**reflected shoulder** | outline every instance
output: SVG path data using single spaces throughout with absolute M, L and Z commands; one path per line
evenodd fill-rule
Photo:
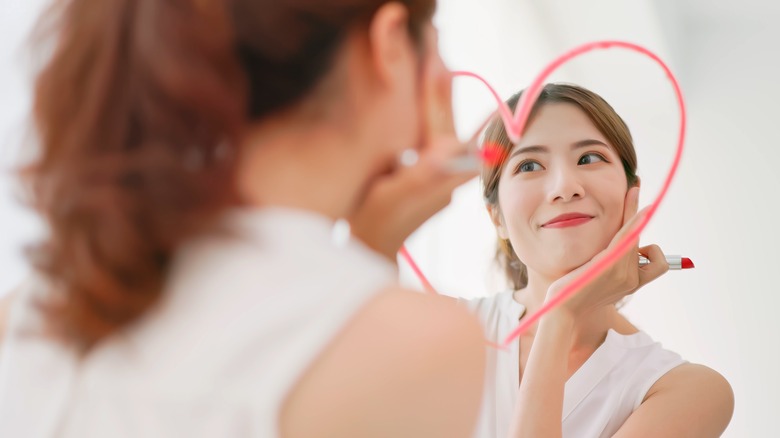
M 678 437 L 716 437 L 721 435 L 730 422 L 734 408 L 734 394 L 728 381 L 717 371 L 702 365 L 686 363 L 671 370 L 659 379 L 651 388 L 639 408 L 634 411 L 615 436 L 620 437 L 646 437 L 655 436 Z

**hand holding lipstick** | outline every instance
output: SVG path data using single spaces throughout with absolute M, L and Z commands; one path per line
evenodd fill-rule
M 633 250 L 629 250 L 613 265 L 580 291 L 567 300 L 561 307 L 567 310 L 574 316 L 582 315 L 602 306 L 616 303 L 667 272 L 669 268 L 669 264 L 660 248 L 656 245 L 650 245 L 639 248 L 634 241 L 635 246 Z M 638 208 L 639 187 L 633 187 L 627 191 L 625 200 L 623 226 L 616 234 L 607 248 L 595 256 L 592 260 L 569 273 L 552 284 L 548 292 L 548 299 L 558 294 L 561 289 L 603 257 L 629 233 L 640 221 L 647 209 L 637 212 Z M 648 260 L 642 267 L 639 263 L 640 255 Z
M 452 74 L 446 68 L 440 58 L 436 57 L 425 66 L 422 88 L 423 103 L 422 108 L 422 144 L 406 153 L 387 173 L 374 179 L 353 214 L 348 218 L 353 235 L 378 252 L 395 261 L 396 254 L 408 236 L 433 215 L 449 204 L 453 189 L 478 175 L 479 165 L 457 169 L 451 168 L 447 163 L 459 157 L 465 157 L 468 149 L 476 149 L 477 134 L 467 143 L 462 142 L 456 137 L 452 111 Z

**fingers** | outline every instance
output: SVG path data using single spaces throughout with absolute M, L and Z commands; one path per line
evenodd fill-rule
M 424 157 L 420 160 L 419 167 L 410 169 L 411 173 L 408 178 L 412 180 L 406 188 L 410 203 L 419 200 L 424 203 L 435 205 L 437 210 L 447 205 L 450 201 L 453 190 L 478 175 L 475 170 L 467 169 L 454 170 L 447 167 L 448 159 L 437 157 Z
M 611 248 L 616 245 L 638 225 L 645 216 L 648 211 L 650 206 L 644 208 L 640 211 L 633 215 L 621 228 L 615 235 L 610 243 L 609 248 Z M 638 236 L 634 240 L 635 244 L 638 243 Z
M 649 263 L 639 268 L 639 287 L 640 287 L 660 277 L 669 271 L 669 265 L 661 248 L 657 245 L 650 245 L 639 248 L 639 253 L 646 257 L 649 261 Z
M 632 187 L 627 191 L 624 204 L 624 211 L 623 224 L 611 241 L 608 247 L 609 250 L 619 243 L 626 235 L 630 233 L 641 220 L 649 208 L 648 206 L 641 210 L 643 211 L 637 212 L 638 206 L 639 187 Z M 638 245 L 638 237 L 634 240 L 634 245 Z
M 376 182 L 375 195 L 381 197 L 386 205 L 394 205 L 397 209 L 410 211 L 422 216 L 431 215 L 450 203 L 452 190 L 476 176 L 475 172 L 466 171 L 456 172 L 447 171 L 444 167 L 444 159 L 432 153 L 423 153 L 415 165 L 401 167 L 389 175 Z
M 433 158 L 441 161 L 443 170 L 452 173 L 466 172 L 475 176 L 480 169 L 482 163 L 477 155 L 478 151 L 477 144 L 480 134 L 489 122 L 489 118 L 476 130 L 471 138 L 465 142 L 459 141 L 455 129 L 452 99 L 453 74 L 446 67 L 440 56 L 436 55 L 427 61 L 425 68 L 424 81 L 424 140 L 421 149 L 423 154 L 430 153 Z
M 627 191 L 624 203 L 624 209 L 623 222 L 624 226 L 629 220 L 637 214 L 639 202 L 639 187 L 634 186 L 636 187 L 632 187 Z
M 452 74 L 446 67 L 439 55 L 430 57 L 425 66 L 423 88 L 425 127 L 425 148 L 431 140 L 443 136 L 455 136 L 454 119 L 452 105 Z
M 445 138 L 437 139 L 438 143 L 447 145 L 444 147 L 435 146 L 431 150 L 442 162 L 445 170 L 450 173 L 467 173 L 469 177 L 477 176 L 482 169 L 484 165 L 492 166 L 497 164 L 489 161 L 484 161 L 483 151 L 480 150 L 479 143 L 482 133 L 492 118 L 492 114 L 476 129 L 471 137 L 464 142 L 454 137 L 449 139 Z

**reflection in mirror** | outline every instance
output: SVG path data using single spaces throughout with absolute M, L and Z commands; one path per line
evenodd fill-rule
M 690 362 L 704 363 L 721 373 L 733 387 L 736 400 L 733 419 L 723 435 L 729 437 L 774 435 L 775 394 L 780 392 L 780 382 L 774 369 L 780 358 L 774 340 L 761 334 L 780 331 L 774 309 L 780 308 L 780 295 L 772 292 L 776 280 L 774 248 L 780 245 L 774 215 L 762 213 L 773 203 L 767 190 L 780 184 L 776 163 L 780 161 L 780 135 L 772 116 L 780 99 L 780 66 L 771 55 L 780 32 L 772 23 L 780 17 L 780 5 L 756 0 L 718 4 L 696 1 L 639 1 L 599 0 L 577 3 L 555 0 L 534 3 L 489 1 L 481 2 L 440 1 L 437 20 L 443 57 L 452 69 L 476 71 L 488 79 L 505 99 L 528 85 L 535 74 L 553 58 L 574 46 L 599 39 L 617 39 L 638 43 L 661 55 L 680 79 L 688 110 L 689 131 L 680 170 L 662 207 L 643 234 L 640 244 L 656 243 L 668 253 L 689 256 L 696 262 L 696 269 L 669 273 L 644 286 L 619 310 L 629 321 Z M 678 116 L 668 84 L 655 67 L 629 54 L 607 52 L 587 56 L 568 66 L 549 81 L 580 84 L 605 98 L 631 129 L 642 179 L 641 206 L 646 205 L 656 193 L 671 158 Z M 479 182 L 475 180 L 457 190 L 451 206 L 420 229 L 406 244 L 435 287 L 443 293 L 468 299 L 493 295 L 509 287 L 494 260 L 496 232 L 485 209 Z M 457 127 L 463 137 L 469 135 L 496 104 L 479 85 L 455 80 L 455 108 Z M 420 287 L 404 263 L 399 264 L 404 284 Z
M 504 350 L 488 349 L 488 369 L 478 436 L 507 436 L 513 429 L 522 436 L 536 436 L 553 431 L 568 436 L 637 435 L 651 425 L 658 431 L 699 432 L 707 436 L 720 435 L 727 425 L 733 410 L 733 396 L 728 382 L 713 369 L 688 363 L 679 354 L 664 348 L 620 313 L 616 304 L 625 296 L 668 272 L 669 265 L 658 245 L 646 245 L 625 255 L 577 295 L 547 317 Z M 604 99 L 583 87 L 566 84 L 547 84 L 536 103 L 519 144 L 510 142 L 503 123 L 498 117 L 487 127 L 482 142 L 504 148 L 504 161 L 482 171 L 482 195 L 497 236 L 496 261 L 510 286 L 503 292 L 463 302 L 479 316 L 489 342 L 501 343 L 524 317 L 532 313 L 607 252 L 635 224 L 640 181 L 633 141 L 627 125 Z M 507 103 L 514 110 L 521 93 L 512 96 Z M 637 252 L 651 260 L 640 268 Z M 566 330 L 560 331 L 560 319 L 571 323 Z M 692 426 L 691 415 L 702 421 Z M 709 403 L 696 402 L 703 396 Z

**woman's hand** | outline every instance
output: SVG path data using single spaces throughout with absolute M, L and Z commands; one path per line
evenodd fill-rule
M 397 167 L 390 173 L 377 179 L 369 189 L 363 201 L 349 220 L 352 234 L 377 251 L 392 260 L 409 235 L 437 212 L 449 204 L 453 189 L 478 175 L 478 164 L 469 169 L 453 169 L 448 165 L 453 158 L 465 156 L 475 139 L 466 144 L 458 140 L 454 128 L 452 108 L 452 76 L 439 57 L 435 56 L 425 66 L 423 89 L 423 124 L 424 130 L 423 145 L 417 152 L 419 158 L 414 164 Z
M 669 266 L 661 249 L 656 245 L 645 246 L 641 248 L 637 247 L 638 239 L 634 243 L 634 248 L 626 253 L 594 280 L 562 304 L 561 308 L 572 314 L 575 318 L 605 305 L 613 304 L 669 271 Z M 647 208 L 637 213 L 638 205 L 639 187 L 633 187 L 627 191 L 624 207 L 624 215 L 623 226 L 616 234 L 607 248 L 588 262 L 553 283 L 548 290 L 548 298 L 555 295 L 564 287 L 608 254 L 638 223 L 645 215 Z M 649 264 L 639 267 L 639 253 L 649 259 Z

